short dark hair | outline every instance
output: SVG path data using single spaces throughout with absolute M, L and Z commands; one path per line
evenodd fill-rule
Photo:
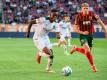
M 52 11 L 50 12 L 58 12 L 58 9 L 54 8 L 50 10 Z

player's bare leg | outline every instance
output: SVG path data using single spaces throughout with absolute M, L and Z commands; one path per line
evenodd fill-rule
M 59 40 L 58 41 L 58 47 L 60 47 L 63 43 Z
M 71 38 L 72 37 L 68 36 L 68 46 L 71 46 Z
M 46 53 L 48 60 L 47 67 L 46 68 L 46 72 L 55 72 L 52 70 L 53 58 L 53 51 L 52 50 L 47 48 L 46 46 L 44 49 L 43 47 L 43 52 Z
M 64 39 L 64 41 L 59 40 L 59 46 L 61 46 L 62 44 L 64 51 L 64 53 L 67 55 L 69 55 L 67 48 L 67 43 Z
M 67 43 L 68 42 L 64 41 L 63 42 L 64 53 L 67 55 L 69 55 L 67 48 Z

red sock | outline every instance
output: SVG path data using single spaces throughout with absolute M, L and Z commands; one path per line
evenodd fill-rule
M 89 61 L 91 66 L 95 65 L 94 64 L 93 57 L 91 53 L 89 51 L 88 53 L 87 51 L 86 56 Z
M 85 49 L 83 48 L 76 48 L 76 51 L 81 52 L 79 53 L 85 54 Z
M 85 54 L 90 63 L 91 66 L 95 65 L 94 64 L 93 57 L 91 53 L 89 52 L 85 53 L 85 49 L 83 48 L 76 48 L 76 51 L 81 52 L 79 53 Z

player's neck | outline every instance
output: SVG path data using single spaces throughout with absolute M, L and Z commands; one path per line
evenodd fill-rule
M 89 12 L 84 12 L 83 10 L 82 15 L 85 16 L 89 14 Z

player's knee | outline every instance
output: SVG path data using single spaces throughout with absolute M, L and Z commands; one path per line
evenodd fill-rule
M 90 48 L 87 47 L 86 50 L 86 52 L 91 52 Z
M 91 51 L 90 48 L 85 48 L 85 52 L 88 53 L 92 52 Z
M 84 45 L 84 50 L 85 48 L 86 52 L 90 52 L 91 51 L 89 46 L 86 42 Z
M 52 59 L 55 57 L 52 55 L 50 55 L 49 58 Z
M 85 48 L 85 51 L 86 53 L 91 51 L 90 50 L 89 48 Z

